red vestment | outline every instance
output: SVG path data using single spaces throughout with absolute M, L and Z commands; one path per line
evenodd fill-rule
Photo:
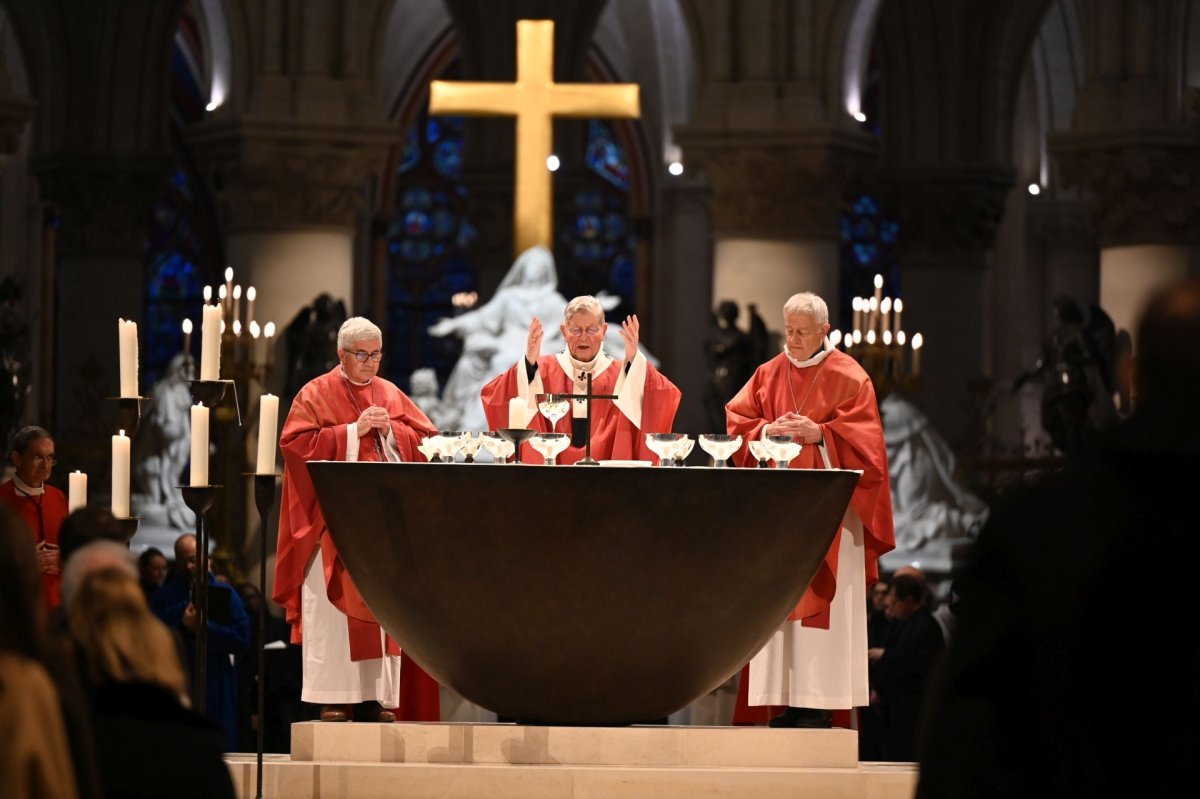
M 641 425 L 637 426 L 610 400 L 592 400 L 591 455 L 595 460 L 630 459 L 658 461 L 658 457 L 645 445 L 645 434 L 671 431 L 681 396 L 679 389 L 652 365 L 647 363 L 641 406 Z M 492 430 L 508 427 L 509 400 L 518 396 L 519 370 L 527 368 L 523 357 L 516 365 L 484 386 L 481 397 L 488 423 Z M 565 372 L 556 355 L 545 355 L 539 359 L 537 372 L 546 393 L 577 393 L 573 379 Z M 624 361 L 614 360 L 592 380 L 592 392 L 596 394 L 612 394 L 625 367 Z M 585 448 L 571 446 L 557 456 L 557 463 L 570 464 L 584 458 Z M 538 412 L 527 425 L 529 429 L 541 432 L 551 432 L 549 422 Z M 570 433 L 572 423 L 570 415 L 557 421 L 554 431 Z M 526 443 L 522 462 L 539 463 L 541 458 Z
M 819 424 L 832 467 L 863 471 L 850 503 L 863 522 L 864 532 L 866 580 L 868 587 L 878 579 L 878 558 L 895 547 L 888 466 L 876 396 L 870 378 L 853 358 L 834 349 L 821 363 L 803 368 L 794 367 L 783 352 L 758 368 L 752 378 L 726 406 L 728 433 L 742 435 L 744 446 L 734 457 L 738 465 L 753 465 L 748 442 L 761 437 L 763 427 L 788 411 L 807 416 Z M 836 587 L 837 562 L 841 532 L 839 528 L 822 564 L 788 620 L 802 620 L 804 626 L 828 628 L 828 612 Z M 807 444 L 790 465 L 794 468 L 823 468 L 819 447 Z
M 60 527 L 68 515 L 66 496 L 58 489 L 47 483 L 43 485 L 44 493 L 37 496 L 29 496 L 17 491 L 15 483 L 10 480 L 0 485 L 0 500 L 16 511 L 30 528 L 35 544 L 46 543 L 58 546 Z M 61 568 L 60 562 L 60 573 L 41 573 L 44 599 L 48 609 L 60 605 Z
M 362 411 L 373 404 L 388 409 L 393 442 L 402 461 L 417 460 L 420 438 L 433 434 L 437 429 L 411 400 L 391 382 L 377 376 L 365 385 L 355 385 L 344 378 L 340 365 L 305 385 L 294 399 L 279 440 L 285 463 L 281 503 L 273 599 L 285 609 L 295 644 L 302 641 L 301 594 L 306 570 L 318 546 L 322 549 L 327 595 L 332 604 L 347 616 L 352 661 L 384 657 L 385 647 L 381 644 L 380 625 L 366 605 L 339 556 L 326 524 L 305 463 L 314 460 L 339 461 L 347 459 L 347 426 L 356 422 Z M 419 706 L 429 708 L 428 694 L 432 689 L 434 717 L 406 720 L 437 720 L 436 683 L 405 656 L 401 671 L 401 697 L 420 697 Z M 381 442 L 375 430 L 360 440 L 357 461 L 385 461 Z M 404 656 L 388 636 L 385 654 Z M 425 685 L 416 689 L 405 685 L 413 676 Z M 407 718 L 411 713 L 402 704 L 396 718 Z

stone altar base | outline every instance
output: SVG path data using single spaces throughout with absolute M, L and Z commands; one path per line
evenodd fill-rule
M 399 723 L 383 724 L 305 722 L 292 725 L 293 755 L 265 757 L 263 795 L 272 799 L 373 799 L 377 797 L 460 799 L 686 799 L 699 796 L 774 799 L 793 797 L 828 797 L 872 799 L 909 799 L 916 789 L 916 765 L 857 762 L 857 733 L 849 730 L 772 729 L 759 727 L 638 726 L 628 727 L 555 727 L 496 724 Z M 238 754 L 227 756 L 239 798 L 256 796 L 255 756 Z

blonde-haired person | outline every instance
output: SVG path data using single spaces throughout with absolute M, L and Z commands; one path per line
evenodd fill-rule
M 90 561 L 99 566 L 77 577 L 69 572 L 65 581 L 71 587 L 66 596 L 68 627 L 80 650 L 80 663 L 91 686 L 94 732 L 102 786 L 106 796 L 173 797 L 230 797 L 234 795 L 229 772 L 223 761 L 223 737 L 216 724 L 188 709 L 187 682 L 172 634 L 150 611 L 130 564 L 102 561 L 119 553 L 98 551 L 120 548 L 110 542 L 97 542 L 80 551 L 82 567 Z

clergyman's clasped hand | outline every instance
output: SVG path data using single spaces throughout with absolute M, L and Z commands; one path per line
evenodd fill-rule
M 371 406 L 362 411 L 356 423 L 356 432 L 360 438 L 368 434 L 371 429 L 381 430 L 381 434 L 385 434 L 390 424 L 388 413 L 385 408 L 377 406 Z

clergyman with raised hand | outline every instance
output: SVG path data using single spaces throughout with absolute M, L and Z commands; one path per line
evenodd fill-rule
M 636 315 L 627 316 L 619 330 L 625 345 L 624 360 L 616 360 L 604 351 L 603 343 L 608 328 L 601 303 L 594 297 L 586 295 L 573 298 L 566 306 L 560 328 L 567 347 L 556 355 L 540 355 L 545 328 L 539 318 L 533 318 L 528 331 L 525 358 L 482 388 L 481 397 L 490 428 L 495 429 L 516 426 L 551 433 L 549 422 L 537 411 L 537 395 L 545 393 L 584 394 L 590 374 L 592 393 L 614 395 L 618 398 L 591 401 L 591 455 L 596 460 L 619 459 L 657 460 L 644 441 L 647 433 L 670 432 L 681 397 L 680 390 L 654 367 L 638 349 L 640 325 Z M 569 420 L 558 420 L 554 431 L 571 433 L 571 446 L 558 457 L 559 463 L 573 463 L 584 457 L 586 441 L 584 430 L 588 408 L 585 400 L 572 400 Z

